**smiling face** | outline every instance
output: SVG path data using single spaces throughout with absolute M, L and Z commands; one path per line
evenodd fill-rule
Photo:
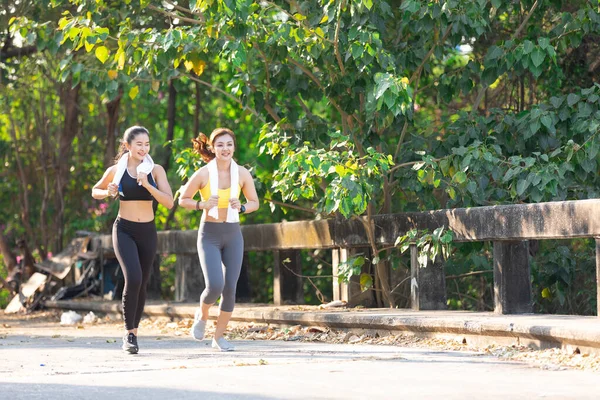
M 218 160 L 230 160 L 233 156 L 235 148 L 234 140 L 232 136 L 228 134 L 223 134 L 215 138 L 212 144 L 212 149 L 215 155 Z
M 130 143 L 129 141 L 126 146 L 130 153 L 130 157 L 132 157 L 137 160 L 141 162 L 144 158 L 149 152 L 150 148 L 150 143 L 148 134 L 141 132 L 134 136 Z

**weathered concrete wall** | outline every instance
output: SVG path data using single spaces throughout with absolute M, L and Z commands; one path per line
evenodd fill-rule
M 523 313 L 531 311 L 531 283 L 526 240 L 563 239 L 586 237 L 600 237 L 600 199 L 586 200 L 452 209 L 418 213 L 404 213 L 375 216 L 373 221 L 376 241 L 379 245 L 388 246 L 393 245 L 398 237 L 413 229 L 432 231 L 442 225 L 455 233 L 455 242 L 474 241 L 494 241 L 494 269 L 496 313 Z M 272 224 L 250 225 L 241 226 L 246 251 L 275 251 L 303 249 L 355 249 L 369 245 L 363 224 L 360 220 L 330 219 L 326 220 L 286 222 Z M 413 307 L 420 309 L 437 309 L 445 307 L 445 290 L 443 264 L 435 264 L 413 272 L 413 282 L 421 285 L 420 290 L 412 294 Z M 158 254 L 196 255 L 196 229 L 187 231 L 163 231 L 158 234 Z M 110 235 L 102 235 L 100 239 L 104 248 L 113 248 Z M 600 239 L 597 239 L 597 274 L 600 278 Z M 342 298 L 341 288 L 333 284 L 336 298 Z M 182 293 L 178 298 L 188 298 L 182 285 Z M 279 273 L 281 279 L 285 280 L 285 273 Z M 597 293 L 600 299 L 600 282 Z M 600 300 L 598 307 L 600 316 Z
M 561 239 L 584 237 L 600 237 L 600 200 L 586 200 L 483 207 L 463 208 L 417 213 L 403 213 L 375 216 L 374 221 L 377 242 L 382 245 L 392 245 L 398 236 L 402 236 L 411 229 L 428 229 L 432 231 L 438 227 L 443 226 L 455 232 L 455 242 L 496 240 Z M 242 226 L 246 251 L 261 251 L 283 249 L 350 248 L 369 246 L 362 222 L 355 220 L 320 220 L 318 221 L 301 221 Z M 196 252 L 197 230 L 184 231 L 160 231 L 159 236 L 157 253 L 172 253 L 183 254 Z M 112 248 L 112 242 L 109 235 L 103 235 L 102 240 L 104 247 Z
M 402 213 L 376 216 L 374 220 L 377 241 L 382 244 L 393 244 L 398 236 L 402 236 L 411 229 L 428 229 L 432 231 L 438 227 L 443 226 L 453 231 L 457 242 L 470 241 L 548 239 L 561 239 L 600 236 L 600 199 L 495 206 L 451 209 L 419 213 Z M 366 242 L 361 221 L 345 221 L 342 226 L 336 226 L 336 243 L 341 246 L 352 247 Z

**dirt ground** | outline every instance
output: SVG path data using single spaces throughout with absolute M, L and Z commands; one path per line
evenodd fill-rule
M 227 336 L 234 340 L 273 340 L 329 343 L 390 345 L 438 350 L 452 350 L 471 351 L 496 357 L 500 360 L 520 361 L 548 370 L 576 369 L 600 373 L 600 357 L 586 354 L 575 354 L 559 349 L 533 350 L 524 346 L 496 346 L 478 347 L 451 340 L 417 338 L 413 336 L 401 335 L 381 336 L 355 333 L 318 327 L 304 327 L 300 326 L 282 327 L 272 325 L 231 322 Z M 0 347 L 3 339 L 12 334 L 35 334 L 41 326 L 47 335 L 60 336 L 62 332 L 73 327 L 60 324 L 61 310 L 36 311 L 30 314 L 5 314 L 0 310 Z M 144 318 L 140 325 L 140 335 L 144 334 L 169 337 L 179 337 L 188 335 L 193 320 L 188 318 L 173 321 L 167 318 Z M 93 322 L 79 323 L 74 326 L 82 337 L 99 329 L 119 332 L 123 324 L 118 317 L 108 314 L 95 316 Z M 207 325 L 207 337 L 211 337 L 214 332 L 214 323 Z

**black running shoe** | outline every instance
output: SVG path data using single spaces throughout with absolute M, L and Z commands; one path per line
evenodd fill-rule
M 132 333 L 127 333 L 123 338 L 123 344 L 122 349 L 127 352 L 131 354 L 137 354 L 139 350 L 137 339 L 136 335 Z

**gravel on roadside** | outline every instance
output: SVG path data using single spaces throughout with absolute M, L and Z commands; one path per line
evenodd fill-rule
M 434 338 L 423 338 L 402 334 L 394 334 L 381 336 L 376 332 L 359 333 L 320 327 L 293 326 L 289 327 L 252 323 L 231 322 L 227 334 L 228 338 L 234 340 L 274 340 L 331 343 L 389 345 L 452 351 L 468 351 L 495 357 L 501 360 L 520 361 L 544 369 L 553 370 L 574 369 L 595 372 L 600 372 L 600 356 L 568 352 L 557 348 L 535 350 L 525 346 L 513 346 L 495 345 L 480 347 L 454 340 Z M 48 311 L 38 311 L 28 314 L 5 314 L 0 310 L 0 340 L 5 339 L 11 333 L 11 328 L 25 328 L 29 325 L 42 323 L 59 325 L 61 312 L 57 309 Z M 175 321 L 165 317 L 156 318 L 144 318 L 140 325 L 140 334 L 154 334 L 159 341 L 161 336 L 187 336 L 194 319 L 186 318 Z M 119 317 L 108 314 L 97 317 L 93 324 L 118 326 L 123 324 Z M 214 332 L 214 322 L 207 324 L 207 337 L 211 337 Z M 80 323 L 74 326 L 75 329 L 85 329 L 86 324 Z

